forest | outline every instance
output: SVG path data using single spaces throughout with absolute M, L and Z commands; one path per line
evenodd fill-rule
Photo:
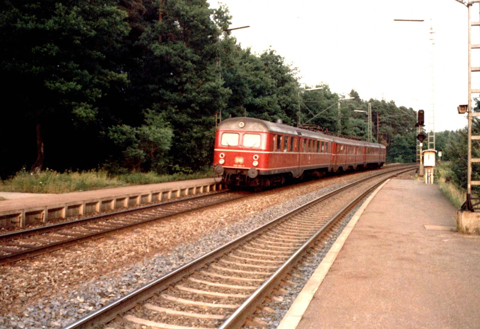
M 319 84 L 312 86 L 300 86 L 298 71 L 272 48 L 258 54 L 242 48 L 229 33 L 231 17 L 227 7 L 212 10 L 206 0 L 120 0 L 60 1 L 5 0 L 0 3 L 0 74 L 6 83 L 2 89 L 3 117 L 0 121 L 0 179 L 7 179 L 21 170 L 39 172 L 48 168 L 59 171 L 105 170 L 113 174 L 125 171 L 166 173 L 203 171 L 211 165 L 215 127 L 220 120 L 233 116 L 248 116 L 274 121 L 278 119 L 289 125 L 315 125 L 332 134 L 340 134 L 366 140 L 368 135 L 367 110 L 370 103 L 372 111 L 372 139 L 387 146 L 387 161 L 409 163 L 416 161 L 415 123 L 417 113 L 411 108 L 396 105 L 394 101 L 370 99 L 364 101 L 354 89 L 347 96 L 336 93 L 319 77 Z M 454 147 L 448 143 L 459 136 L 457 132 L 446 132 L 438 139 L 446 157 L 453 156 Z

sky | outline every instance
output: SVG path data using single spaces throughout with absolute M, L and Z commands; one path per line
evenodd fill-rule
M 466 7 L 454 0 L 299 0 L 295 1 L 275 0 L 207 0 L 212 8 L 217 8 L 220 2 L 227 6 L 232 16 L 231 28 L 246 26 L 251 27 L 230 32 L 244 48 L 251 48 L 257 55 L 270 48 L 285 59 L 286 63 L 299 69 L 300 84 L 310 87 L 323 83 L 328 84 L 333 92 L 347 94 L 354 88 L 364 101 L 371 98 L 394 101 L 396 105 L 425 110 L 426 121 L 434 113 L 434 131 L 461 129 L 467 125 L 466 115 L 458 115 L 457 106 L 468 102 L 468 11 Z M 417 19 L 425 22 L 397 22 L 393 19 Z M 480 43 L 479 34 L 472 34 L 472 43 Z M 480 88 L 480 78 L 472 82 L 472 88 Z M 471 60 L 474 67 L 477 59 L 480 67 L 480 55 Z M 478 13 L 478 7 L 472 11 Z

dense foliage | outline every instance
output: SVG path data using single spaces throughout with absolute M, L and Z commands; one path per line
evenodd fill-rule
M 468 163 L 467 159 L 468 149 L 468 133 L 467 128 L 455 131 L 446 131 L 436 134 L 436 149 L 442 153 L 441 161 L 444 161 L 448 163 L 449 172 L 446 178 L 447 180 L 452 182 L 457 186 L 466 189 L 467 187 L 467 167 Z M 478 163 L 472 163 L 472 180 L 480 180 L 480 170 Z M 480 122 L 478 119 L 474 118 L 472 122 L 472 135 L 480 135 Z M 472 158 L 480 158 L 480 146 L 478 142 L 473 141 L 472 146 Z M 477 186 L 473 190 L 480 192 Z
M 316 124 L 331 132 L 367 139 L 367 114 L 355 110 L 367 111 L 368 102 L 372 105 L 374 139 L 388 146 L 388 161 L 415 162 L 414 111 L 383 100 L 363 101 L 354 90 L 350 95 L 353 100 L 344 100 L 325 85 L 319 85 L 315 91 L 307 91 L 299 87 L 296 69 L 286 64 L 283 58 L 271 48 L 258 55 L 248 49 L 243 49 L 228 33 L 231 18 L 226 8 L 210 9 L 206 0 L 121 0 L 61 1 L 5 0 L 0 3 L 0 74 L 6 83 L 2 92 L 4 120 L 0 120 L 0 177 L 5 178 L 24 168 L 35 172 L 49 168 L 59 171 L 72 170 L 106 169 L 111 172 L 127 170 L 164 173 L 188 173 L 210 165 L 212 156 L 215 127 L 218 119 L 245 115 L 273 121 L 279 119 L 288 124 Z

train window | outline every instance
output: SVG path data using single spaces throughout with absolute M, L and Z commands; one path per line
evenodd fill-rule
M 235 133 L 223 133 L 222 136 L 221 141 L 221 145 L 226 146 L 238 146 L 239 140 L 239 134 Z
M 293 152 L 294 150 L 294 138 L 292 135 L 290 138 L 290 152 Z
M 281 151 L 282 147 L 281 149 L 282 141 L 282 137 L 281 135 L 277 135 L 276 146 L 276 151 Z
M 321 153 L 324 153 L 325 152 L 325 148 L 326 144 L 325 142 L 321 142 Z
M 307 148 L 307 141 L 305 138 L 303 141 L 303 152 L 306 152 Z
M 260 147 L 261 145 L 261 136 L 258 134 L 244 134 L 243 139 L 243 146 L 248 147 Z
M 284 145 L 283 152 L 288 152 L 288 140 L 289 140 L 288 136 L 284 136 Z

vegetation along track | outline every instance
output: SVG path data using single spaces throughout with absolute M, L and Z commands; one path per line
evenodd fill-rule
M 388 178 L 414 169 L 398 169 L 361 179 L 320 197 L 217 249 L 169 273 L 139 289 L 66 327 L 65 329 L 88 328 L 97 327 L 108 322 L 108 328 L 124 328 L 148 326 L 162 328 L 240 328 L 265 299 L 279 284 L 304 255 L 313 247 L 316 241 L 326 234 L 346 215 L 370 193 Z M 333 198 L 336 194 L 341 197 Z
M 224 191 L 211 194 L 177 200 L 126 210 L 46 226 L 0 235 L 0 263 L 15 261 L 57 249 L 116 231 L 128 228 L 189 211 L 196 210 L 245 197 L 251 194 L 247 192 L 239 192 Z

